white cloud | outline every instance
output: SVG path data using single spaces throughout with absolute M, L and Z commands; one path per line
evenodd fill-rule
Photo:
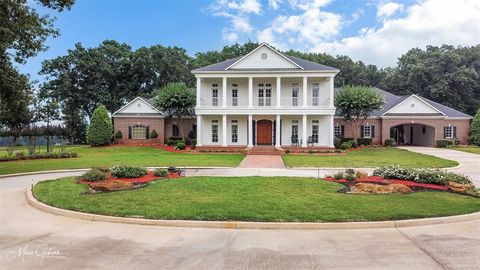
M 249 14 L 248 13 L 260 14 L 262 6 L 259 0 L 242 0 L 238 1 L 234 0 L 218 0 L 217 5 L 222 8 L 225 8 L 237 11 L 241 13 Z
M 229 42 L 229 43 L 233 43 L 238 41 L 238 34 L 234 32 L 231 32 L 225 29 L 223 32 L 223 39 Z
M 318 44 L 314 47 L 313 51 L 348 55 L 355 59 L 383 66 L 391 66 L 395 64 L 398 57 L 412 48 L 419 47 L 423 48 L 427 45 L 440 45 L 444 44 L 459 45 L 474 45 L 480 43 L 480 2 L 473 0 L 427 0 L 411 6 L 407 10 L 407 14 L 404 18 L 388 19 L 384 20 L 380 28 L 363 28 L 357 36 L 348 37 L 340 40 Z
M 377 9 L 377 17 L 384 18 L 390 17 L 394 15 L 396 13 L 403 10 L 403 4 L 401 4 L 394 2 L 386 2 L 388 3 L 383 3 L 378 6 Z
M 282 0 L 268 0 L 268 5 L 271 9 L 276 10 L 278 9 L 283 2 Z

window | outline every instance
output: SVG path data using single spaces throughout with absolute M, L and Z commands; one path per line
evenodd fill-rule
M 319 121 L 317 120 L 312 120 L 312 142 L 314 143 L 318 143 L 319 135 Z
M 271 106 L 271 100 L 272 88 L 270 83 L 264 84 L 262 83 L 258 85 L 258 106 Z
M 265 92 L 265 106 L 271 106 L 271 95 L 272 89 L 271 84 L 267 83 L 266 85 Z
M 212 141 L 213 143 L 217 143 L 218 141 L 218 120 L 213 120 L 211 121 L 212 127 Z
M 218 84 L 212 84 L 212 106 L 218 106 Z
M 173 124 L 172 127 L 172 136 L 177 137 L 181 136 L 180 135 L 179 128 L 176 124 Z
M 336 124 L 335 123 L 334 130 L 334 135 L 337 136 L 342 136 L 344 135 L 342 131 L 343 127 L 342 125 Z
M 445 126 L 444 128 L 444 132 L 445 138 L 449 139 L 454 138 L 453 129 L 453 127 L 451 126 Z
M 313 83 L 312 86 L 312 106 L 318 106 L 319 104 L 319 83 Z
M 258 106 L 264 106 L 264 84 L 259 84 L 258 87 Z
M 368 124 L 363 126 L 363 138 L 371 138 L 372 136 L 372 126 Z
M 146 139 L 146 127 L 142 125 L 136 125 L 132 127 L 132 139 L 142 140 Z
M 297 83 L 293 83 L 292 86 L 292 106 L 298 106 L 298 102 L 299 88 L 299 84 Z
M 298 133 L 299 127 L 298 125 L 299 121 L 297 120 L 292 120 L 291 125 L 291 140 L 293 144 L 297 144 L 298 142 Z
M 231 136 L 232 143 L 238 143 L 238 120 L 232 120 L 231 123 Z
M 236 84 L 232 84 L 232 106 L 238 106 L 238 85 Z

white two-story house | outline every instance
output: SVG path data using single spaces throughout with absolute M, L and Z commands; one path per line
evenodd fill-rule
M 243 57 L 235 58 L 193 70 L 197 81 L 196 86 L 197 148 L 251 148 L 262 145 L 271 145 L 277 148 L 306 147 L 333 148 L 334 135 L 334 77 L 339 71 L 338 69 L 283 54 L 266 44 L 261 45 Z

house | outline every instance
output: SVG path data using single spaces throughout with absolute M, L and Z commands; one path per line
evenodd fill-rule
M 154 130 L 158 133 L 157 143 L 164 144 L 170 136 L 180 136 L 180 132 L 179 128 L 172 119 L 165 117 L 164 113 L 156 108 L 152 99 L 137 97 L 112 114 L 114 133 L 121 132 L 123 137 L 122 140 L 123 143 L 141 143 L 150 140 L 150 132 Z M 196 128 L 196 123 L 194 118 L 188 118 L 186 122 L 185 127 L 187 134 Z
M 353 137 L 352 123 L 345 122 L 336 112 L 334 105 L 334 95 L 339 89 L 334 89 L 334 77 L 340 71 L 335 68 L 308 61 L 281 53 L 267 44 L 262 44 L 246 55 L 196 69 L 192 71 L 196 78 L 196 119 L 190 118 L 186 128 L 196 131 L 197 141 L 197 148 L 208 150 L 237 150 L 265 148 L 290 149 L 333 148 L 334 136 Z M 357 134 L 363 138 L 371 138 L 374 144 L 382 144 L 387 138 L 394 138 L 398 143 L 430 146 L 434 146 L 436 140 L 458 138 L 463 145 L 468 143 L 469 124 L 472 117 L 448 107 L 416 95 L 397 96 L 377 88 L 371 88 L 384 97 L 385 103 L 381 109 L 372 113 L 359 128 Z M 159 143 L 163 143 L 168 137 L 178 135 L 178 127 L 152 104 L 151 100 L 138 97 L 113 114 L 115 132 L 121 130 L 127 142 L 136 142 L 148 139 L 148 131 L 155 129 L 159 135 Z

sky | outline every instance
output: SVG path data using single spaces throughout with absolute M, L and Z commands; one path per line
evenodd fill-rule
M 144 46 L 159 44 L 166 46 L 177 46 L 185 48 L 189 55 L 210 50 L 218 50 L 226 45 L 251 41 L 266 42 L 282 50 L 292 49 L 308 52 L 323 52 L 335 55 L 347 55 L 355 60 L 359 60 L 382 67 L 395 66 L 397 58 L 412 48 L 424 48 L 428 45 L 439 45 L 443 44 L 467 46 L 480 44 L 480 0 L 294 0 L 77 0 L 71 10 L 59 13 L 31 4 L 41 14 L 48 14 L 57 18 L 53 25 L 60 30 L 61 36 L 47 39 L 48 50 L 31 59 L 24 65 L 19 65 L 20 70 L 31 75 L 32 79 L 41 81 L 42 77 L 37 74 L 41 67 L 41 61 L 66 54 L 78 41 L 87 47 L 96 46 L 106 39 L 112 39 L 129 44 L 134 49 Z

